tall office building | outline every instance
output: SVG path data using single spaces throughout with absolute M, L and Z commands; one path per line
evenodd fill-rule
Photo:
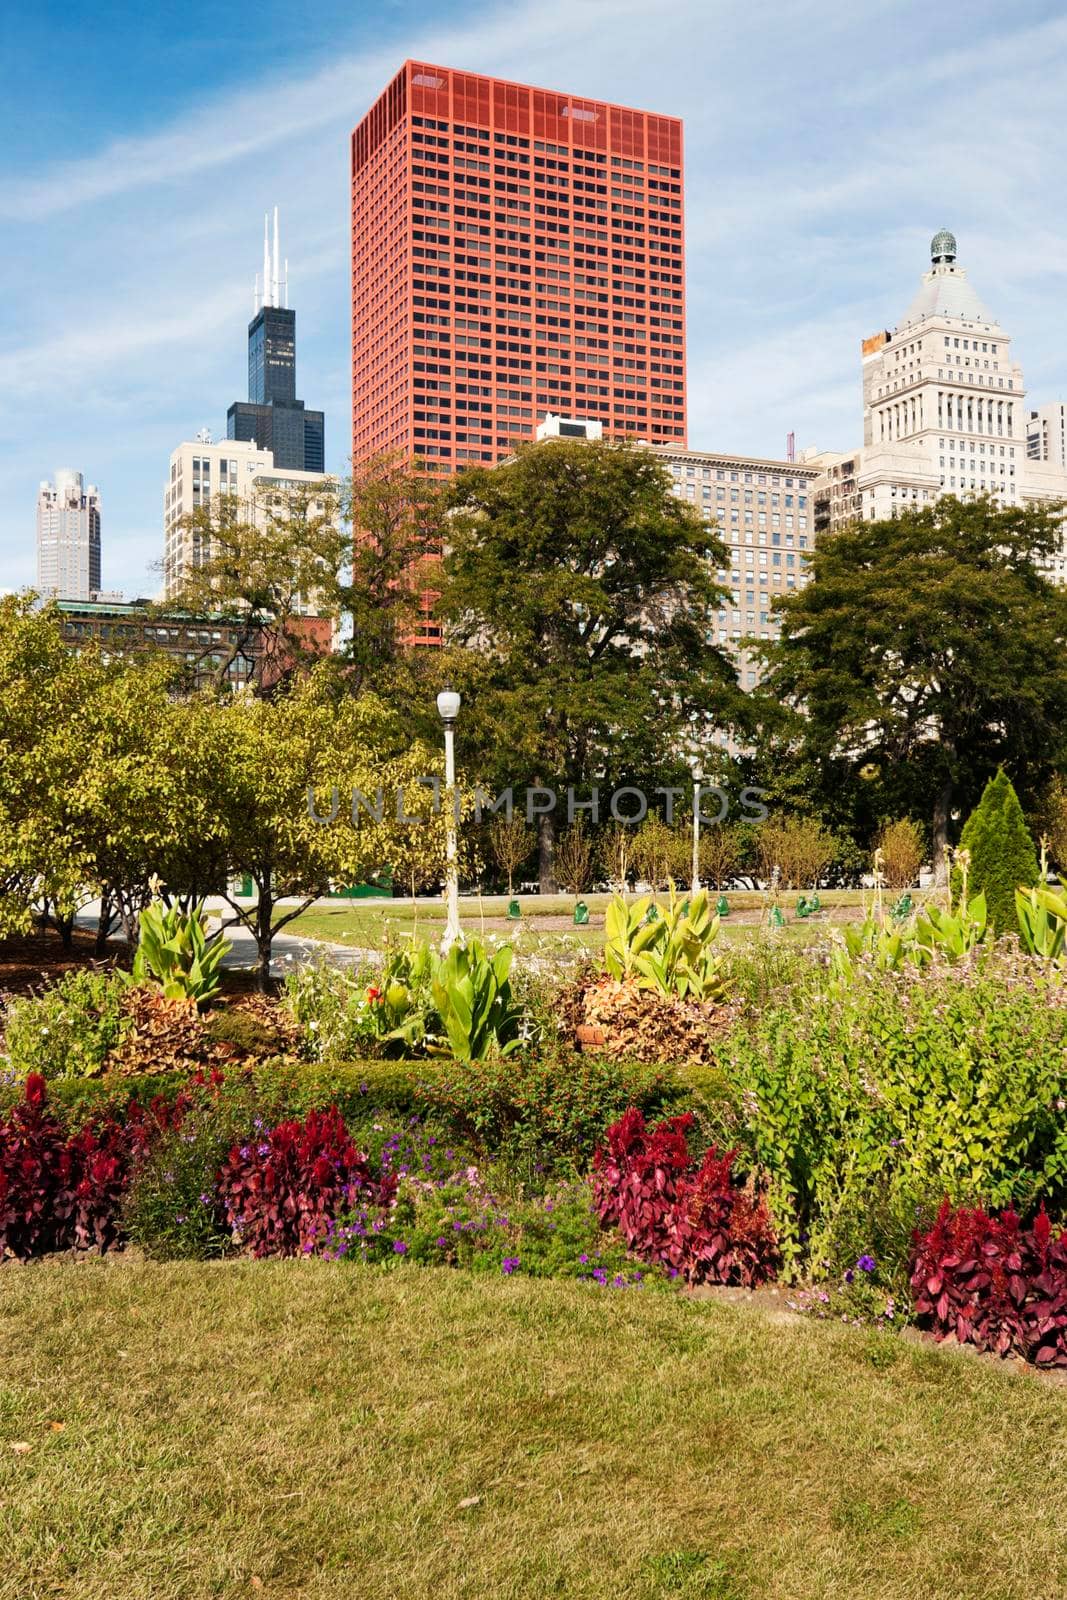
M 37 587 L 42 596 L 89 600 L 101 587 L 101 522 L 99 493 L 94 485 L 85 486 L 82 475 L 69 469 L 56 470 L 54 484 L 42 480 L 38 493 L 36 522 L 37 544 Z
M 296 312 L 286 304 L 288 291 L 288 263 L 279 260 L 278 211 L 275 207 L 272 249 L 266 216 L 264 220 L 263 288 L 256 284 L 254 314 L 248 328 L 248 401 L 232 403 L 227 414 L 227 438 L 252 443 L 272 454 L 276 467 L 321 473 L 325 470 L 324 413 L 307 409 L 303 401 L 296 398 Z
M 986 493 L 1001 505 L 1059 504 L 1067 500 L 1067 471 L 1051 436 L 1044 448 L 1032 438 L 1041 432 L 1025 409 L 1026 392 L 1021 367 L 1012 354 L 1010 337 L 985 305 L 958 259 L 957 240 L 943 229 L 931 241 L 931 265 L 897 327 L 877 333 L 862 342 L 864 444 L 850 453 L 804 453 L 803 462 L 823 469 L 815 491 L 816 532 L 829 532 L 854 519 L 885 519 L 902 508 L 928 505 L 946 494 L 965 498 Z M 1067 583 L 1067 542 L 1046 564 L 1050 577 Z M 1049 408 L 1049 435 L 1055 408 Z
M 353 458 L 356 464 L 386 449 L 422 459 L 427 471 L 439 474 L 498 460 L 548 412 L 599 421 L 605 435 L 684 445 L 686 437 L 682 124 L 676 119 L 408 60 L 352 134 Z

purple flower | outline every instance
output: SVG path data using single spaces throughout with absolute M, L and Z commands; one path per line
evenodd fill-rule
M 612 1286 L 618 1288 L 622 1288 L 626 1287 L 626 1280 L 624 1276 L 618 1273 L 612 1280 Z
M 578 1259 L 580 1264 L 587 1264 L 589 1260 L 589 1257 L 587 1253 L 582 1253 Z
M 844 1280 L 846 1284 L 852 1284 L 854 1280 L 854 1273 L 852 1269 L 847 1269 L 844 1274 Z
M 439 1236 L 436 1242 L 438 1248 L 443 1249 L 447 1248 L 448 1242 L 447 1238 L 443 1236 Z
M 205 1206 L 210 1206 L 212 1202 L 211 1196 L 206 1193 L 202 1193 L 199 1197 L 200 1203 Z
M 175 1219 L 177 1224 L 183 1224 L 187 1221 L 185 1215 L 177 1215 Z
M 401 1255 L 407 1254 L 407 1243 L 402 1240 L 395 1240 L 393 1246 L 394 1253 Z
M 860 1255 L 856 1263 L 857 1269 L 870 1274 L 876 1270 L 876 1262 L 874 1257 L 868 1254 Z
M 505 1275 L 511 1275 L 520 1264 L 520 1257 L 505 1257 L 502 1263 L 502 1270 Z
M 602 1268 L 594 1268 L 592 1275 L 595 1281 L 602 1285 L 606 1283 L 607 1279 L 606 1271 Z

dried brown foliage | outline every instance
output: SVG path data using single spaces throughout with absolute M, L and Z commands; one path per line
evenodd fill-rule
M 635 984 L 600 978 L 580 990 L 580 1022 L 604 1030 L 604 1041 L 588 1048 L 608 1058 L 655 1064 L 701 1064 L 714 1057 L 715 1041 L 737 1021 L 741 1002 L 718 1005 L 712 1003 L 687 1001 L 639 988 Z

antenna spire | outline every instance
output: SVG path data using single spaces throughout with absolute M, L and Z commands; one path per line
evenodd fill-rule
M 273 260 L 272 305 L 280 305 L 279 293 L 280 289 L 279 276 L 279 234 L 278 207 L 274 206 Z
M 284 264 L 283 291 L 283 297 L 282 301 L 283 307 L 287 307 L 288 301 L 288 261 L 285 257 Z
M 266 306 L 272 303 L 270 285 L 270 259 L 268 233 L 268 217 L 265 212 L 264 221 L 263 266 L 263 305 Z

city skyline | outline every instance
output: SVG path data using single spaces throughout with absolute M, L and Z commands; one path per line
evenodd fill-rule
M 971 10 L 966 38 L 928 43 L 899 70 L 871 43 L 928 34 L 916 4 L 875 4 L 856 19 L 814 2 L 772 6 L 757 13 L 674 0 L 652 9 L 623 3 L 422 9 L 401 3 L 356 20 L 329 0 L 297 40 L 274 2 L 221 19 L 195 0 L 182 29 L 215 40 L 191 78 L 180 70 L 184 45 L 160 19 L 132 32 L 86 8 L 45 5 L 11 23 L 9 62 L 41 48 L 44 33 L 64 37 L 83 60 L 86 94 L 29 118 L 30 82 L 13 78 L 8 91 L 0 212 L 9 241 L 0 274 L 6 312 L 0 369 L 20 419 L 0 450 L 0 588 L 34 582 L 33 505 L 37 485 L 56 461 L 75 460 L 108 502 L 102 584 L 139 594 L 158 586 L 158 503 L 171 448 L 206 424 L 220 438 L 229 401 L 243 389 L 244 344 L 261 214 L 277 202 L 285 218 L 291 302 L 300 309 L 302 388 L 333 419 L 326 469 L 344 470 L 349 416 L 347 225 L 348 134 L 408 56 L 682 117 L 686 138 L 689 445 L 695 449 L 779 456 L 791 430 L 799 447 L 848 450 L 862 442 L 856 376 L 859 341 L 897 317 L 931 234 L 944 226 L 955 232 L 994 315 L 1012 330 L 1034 408 L 1066 398 L 1067 338 L 1058 338 L 1067 240 L 1056 228 L 1065 186 L 1053 140 L 1056 83 L 1067 57 L 1067 23 L 1054 6 L 1033 6 L 1023 27 L 989 4 Z M 107 52 L 124 51 L 133 86 L 164 39 L 175 65 L 154 97 L 115 89 Z M 1013 81 L 1011 102 L 985 107 L 979 89 L 993 69 Z

